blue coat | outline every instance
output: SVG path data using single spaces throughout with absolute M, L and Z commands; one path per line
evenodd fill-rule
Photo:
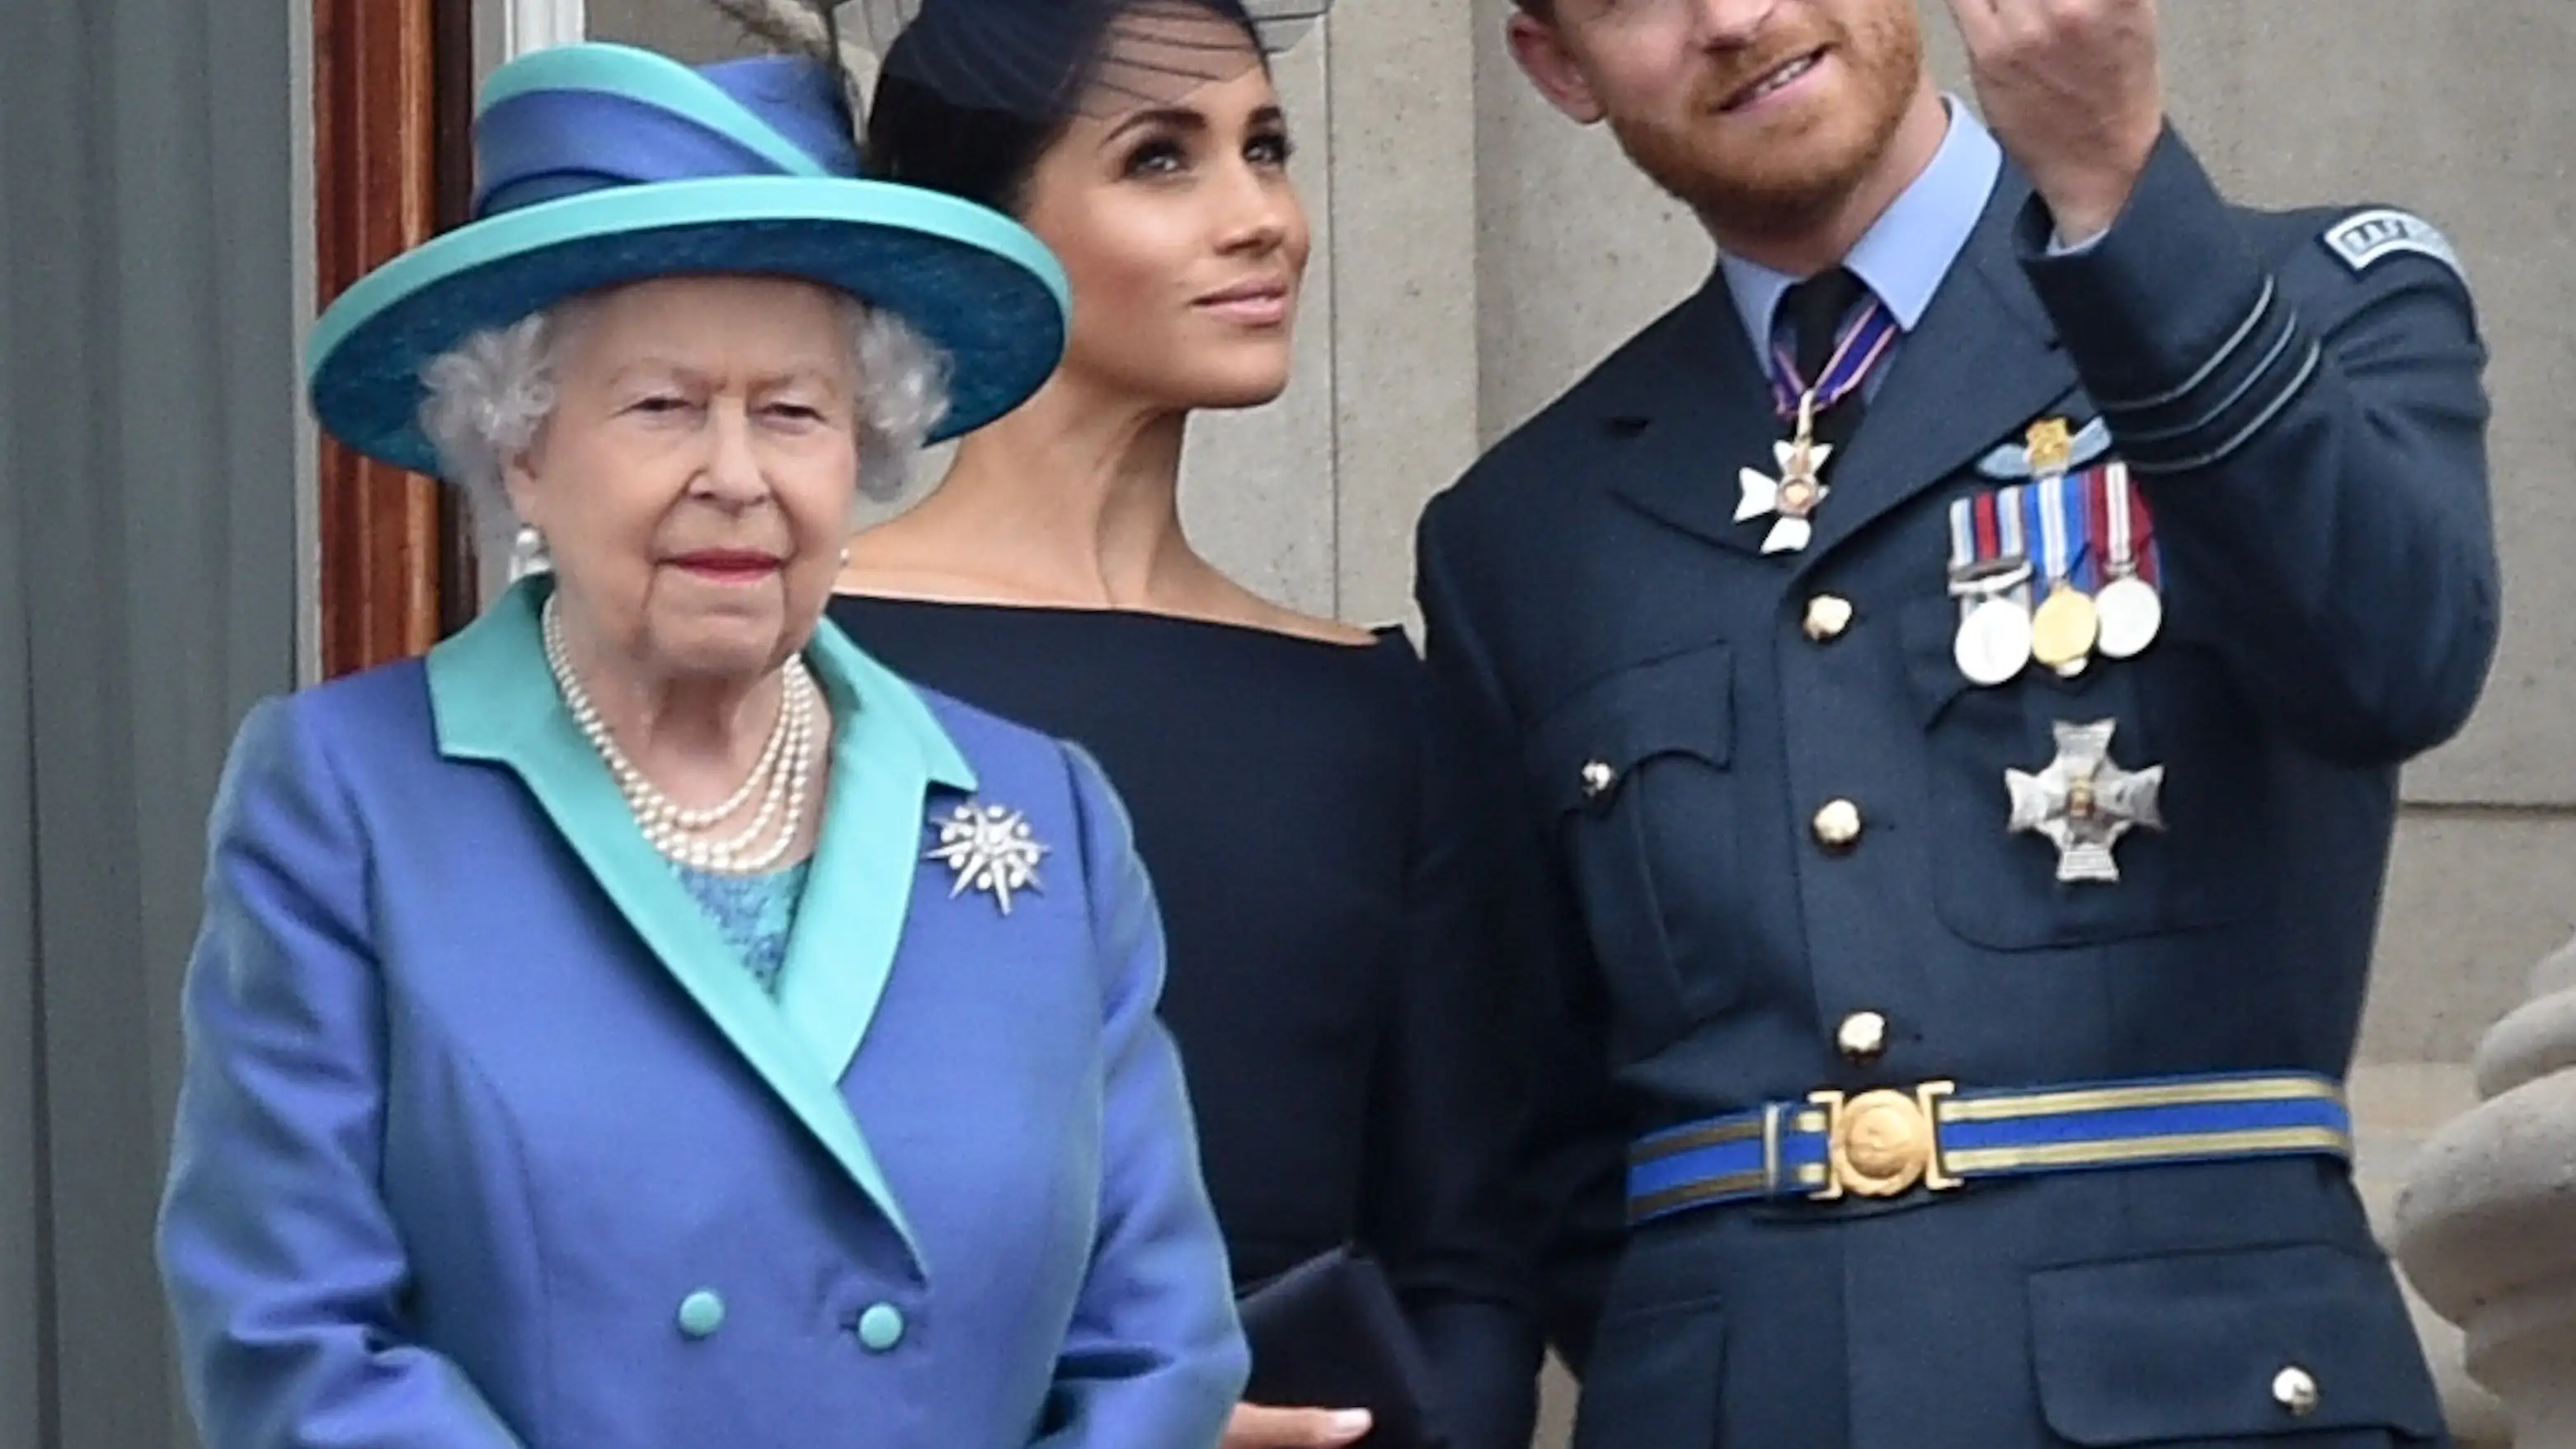
M 1828 478 L 1832 490 L 1804 552 L 1762 554 L 1767 520 L 1737 521 L 1738 469 L 1768 463 L 1782 424 L 1722 283 L 1679 305 L 1491 454 L 1426 516 L 1419 546 L 1431 659 L 1480 715 L 1535 833 L 1525 900 L 1563 986 L 1538 1174 L 1572 1204 L 1560 1242 L 1560 1340 L 1585 1366 L 1584 1449 L 2031 1449 L 2154 1442 L 2379 1445 L 2438 1437 L 2440 1416 L 2400 1295 L 2341 1160 L 2299 1155 L 2018 1177 L 1890 1198 L 1707 1205 L 1621 1231 L 1622 1146 L 1640 1133 L 1769 1104 L 1948 1080 L 1966 1093 L 2220 1072 L 2343 1074 L 2353 1052 L 2403 761 L 2456 731 L 2478 697 L 2497 635 L 2497 580 L 2484 455 L 2483 355 L 2466 290 L 2421 222 L 2232 208 L 2177 138 L 2165 138 L 2120 223 L 2090 251 L 2054 257 L 2028 183 L 2009 171 Z M 2043 419 L 2105 422 L 2159 525 L 2167 606 L 2162 639 L 2138 656 L 1976 688 L 1951 656 L 1960 607 L 1947 591 L 1951 504 L 2001 487 L 1979 464 Z M 2163 826 L 2119 843 L 2120 883 L 2060 884 L 2048 843 L 2010 830 L 2007 773 L 2048 763 L 2057 724 L 2108 721 L 2118 764 L 2164 766 Z
M 1029 732 L 909 688 L 824 625 L 807 654 L 836 716 L 826 823 L 774 1001 L 628 819 L 610 776 L 567 717 L 540 654 L 530 585 L 428 657 L 263 705 L 243 727 L 214 813 L 205 923 L 186 985 L 187 1060 L 159 1247 L 192 1400 L 211 1449 L 692 1449 L 843 1444 L 931 1449 L 1203 1449 L 1215 1440 L 1247 1370 L 1175 1057 L 1154 1013 L 1164 965 L 1157 914 L 1115 798 L 1085 756 Z M 926 856 L 932 823 L 967 800 L 1020 810 L 1050 854 L 1007 914 Z

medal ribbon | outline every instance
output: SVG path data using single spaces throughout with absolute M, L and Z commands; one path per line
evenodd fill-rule
M 2101 533 L 2109 552 L 2110 568 L 2114 577 L 2133 573 L 2151 586 L 2161 587 L 2160 561 L 2153 536 L 2153 524 L 2143 499 L 2134 488 L 2126 466 L 2115 462 L 2099 470 L 2097 488 L 2105 526 Z
M 2114 509 L 2111 498 L 2113 473 L 2121 471 L 2115 464 L 2084 470 L 2079 479 L 2089 536 L 2100 544 L 2101 556 L 2100 580 L 2104 583 L 2134 571 L 2129 519 L 2124 509 Z
M 2019 510 L 2001 508 L 1999 500 L 1989 499 L 1998 516 L 1998 558 L 2028 562 L 2030 558 L 2030 548 Z M 2030 574 L 2025 570 L 2023 577 L 2007 595 L 2027 609 L 2033 598 Z
M 1950 554 L 1948 565 L 1950 592 L 1957 601 L 1962 624 L 1978 600 L 1968 583 L 1986 556 L 1983 546 L 1986 535 L 1981 529 L 1976 506 L 1978 498 L 1958 499 L 1949 506 Z
M 1956 593 L 1972 573 L 1974 566 L 1986 557 L 1976 506 L 1978 500 L 1972 497 L 1959 499 L 1951 504 L 1949 510 L 1950 553 L 1948 571 Z
M 2087 545 L 2085 516 L 2080 504 L 2071 497 L 2075 481 L 2061 475 L 2010 490 L 2019 496 L 2020 506 L 2007 511 L 2028 514 L 2028 525 L 2040 540 L 2041 583 L 2052 589 L 2062 583 L 2091 594 L 2096 587 L 2077 572 L 2088 567 L 2095 551 Z
M 1951 556 L 1949 566 L 1952 593 L 1957 597 L 1962 621 L 1981 603 L 1992 598 L 2010 598 L 2027 609 L 2031 602 L 2030 574 L 2027 566 L 2008 588 L 1998 582 L 2010 573 L 2014 564 L 2026 564 L 2028 556 L 2023 519 L 2018 506 L 2005 495 L 1987 492 L 1954 501 L 1950 506 Z
M 1860 387 L 1890 351 L 1902 328 L 1884 303 L 1873 297 L 1842 333 L 1833 352 L 1818 377 L 1811 381 L 1800 376 L 1793 356 L 1785 347 L 1773 347 L 1771 380 L 1776 412 L 1785 422 L 1797 419 L 1801 403 L 1812 391 L 1815 411 L 1821 414 Z

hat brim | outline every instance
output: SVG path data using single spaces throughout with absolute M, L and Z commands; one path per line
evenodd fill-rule
M 998 211 L 920 188 L 836 178 L 726 177 L 619 187 L 535 205 L 471 223 L 411 250 L 363 277 L 324 312 L 310 339 L 309 394 L 318 421 L 331 435 L 366 455 L 408 470 L 436 475 L 440 462 L 418 423 L 426 365 L 482 330 L 507 327 L 570 298 L 638 282 L 682 275 L 747 275 L 795 278 L 834 288 L 902 318 L 946 355 L 951 404 L 932 441 L 972 431 L 1016 408 L 1053 373 L 1065 345 L 1071 302 L 1062 269 L 1040 242 Z

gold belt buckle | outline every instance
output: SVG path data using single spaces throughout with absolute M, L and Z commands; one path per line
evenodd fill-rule
M 1873 1199 L 1897 1197 L 1920 1184 L 1936 1192 L 1958 1187 L 1960 1180 L 1942 1171 L 1937 1112 L 1939 1101 L 1955 1093 L 1955 1083 L 1943 1081 L 1920 1084 L 1910 1091 L 1877 1088 L 1851 1097 L 1835 1089 L 1812 1092 L 1807 1101 L 1823 1111 L 1828 1147 L 1826 1183 L 1810 1196 L 1815 1201 L 1835 1201 L 1848 1195 Z

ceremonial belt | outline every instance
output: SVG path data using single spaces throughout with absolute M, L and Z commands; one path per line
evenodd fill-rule
M 1657 1131 L 1631 1145 L 1627 1211 L 1632 1224 L 1695 1208 L 1758 1201 L 1896 1197 L 1919 1187 L 1940 1193 L 1980 1179 L 2083 1170 L 2298 1155 L 2352 1156 L 2351 1120 L 2338 1083 L 2321 1075 L 2290 1073 L 2179 1076 L 2059 1087 L 1962 1091 L 1949 1081 L 1849 1094 L 1833 1090 Z

